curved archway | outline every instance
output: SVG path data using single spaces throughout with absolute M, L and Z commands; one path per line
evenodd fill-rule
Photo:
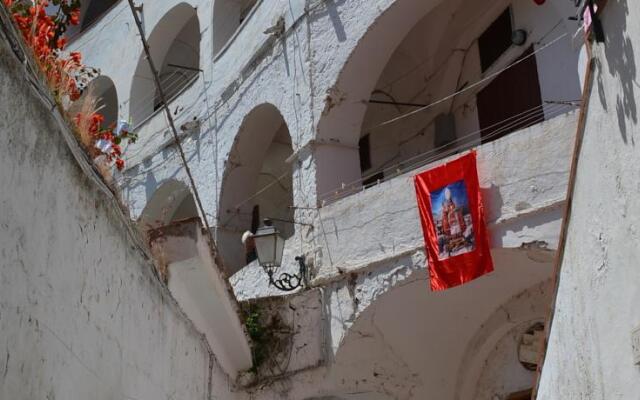
M 197 14 L 197 10 L 187 3 L 180 3 L 166 13 L 154 28 L 148 38 L 151 55 L 158 71 L 162 86 L 169 101 L 177 96 L 197 78 L 200 61 L 200 26 Z M 159 108 L 160 101 L 151 72 L 144 54 L 142 54 L 137 65 L 131 89 L 129 115 L 134 126 L 143 122 Z
M 293 221 L 293 185 L 291 167 L 286 161 L 293 151 L 288 127 L 283 117 L 275 106 L 265 103 L 254 108 L 244 119 L 227 159 L 221 190 L 218 212 L 218 240 L 221 254 L 230 273 L 236 272 L 251 260 L 246 257 L 241 241 L 241 235 L 248 230 L 255 232 L 263 218 L 271 218 L 284 238 L 290 237 L 294 231 L 293 225 L 288 221 Z
M 243 24 L 249 17 L 254 8 L 257 4 L 259 0 L 215 0 L 213 7 L 213 54 L 216 55 L 223 49 Z
M 196 204 L 192 194 L 187 185 L 182 182 L 175 180 L 170 180 L 162 185 L 156 190 L 148 201 L 138 220 L 139 226 L 145 231 L 151 229 L 169 225 L 173 222 L 192 218 L 199 217 Z
M 118 96 L 114 82 L 107 76 L 101 75 L 91 81 L 83 91 L 82 95 L 72 106 L 69 113 L 73 115 L 79 112 L 87 112 L 82 110 L 85 106 L 92 109 L 89 111 L 96 111 L 104 116 L 103 127 L 108 127 L 118 122 L 119 110 Z
M 524 367 L 522 363 L 519 345 L 522 338 L 532 326 L 539 325 L 543 326 L 548 312 L 548 306 L 552 297 L 552 281 L 546 280 L 526 289 L 507 300 L 488 317 L 477 330 L 467 346 L 457 376 L 455 400 L 490 399 L 497 394 L 506 399 L 510 393 L 522 392 L 532 388 L 535 378 L 535 371 Z M 531 347 L 535 349 L 537 344 L 532 343 Z
M 462 394 L 461 385 L 470 383 L 475 390 L 477 382 L 487 382 L 492 377 L 500 376 L 507 389 L 517 390 L 530 375 L 530 370 L 515 371 L 515 378 L 503 368 L 499 360 L 504 355 L 513 356 L 513 342 L 504 342 L 528 327 L 528 323 L 544 318 L 550 299 L 549 279 L 553 269 L 552 263 L 533 261 L 524 250 L 494 250 L 496 271 L 464 286 L 442 292 L 429 292 L 425 270 L 416 271 L 400 280 L 393 269 L 369 272 L 347 282 L 332 295 L 328 304 L 331 341 L 340 345 L 334 347 L 335 357 L 331 373 L 332 380 L 337 386 L 337 395 L 354 391 L 388 393 L 391 397 L 408 399 L 441 398 L 461 400 L 475 399 L 473 390 L 470 397 Z M 489 357 L 492 361 L 493 372 L 481 379 L 479 374 Z M 507 365 L 518 365 L 519 360 L 516 354 Z M 506 344 L 504 347 L 493 353 L 497 344 Z M 493 400 L 491 396 L 477 399 Z
M 549 0 L 541 7 L 530 1 L 524 2 L 501 0 L 488 4 L 466 0 L 408 0 L 395 2 L 379 16 L 360 40 L 331 88 L 318 126 L 317 139 L 322 145 L 316 153 L 318 197 L 323 200 L 343 184 L 347 184 L 347 192 L 407 170 L 438 157 L 453 153 L 462 147 L 485 142 L 485 134 L 493 134 L 493 138 L 558 115 L 560 108 L 546 103 L 561 98 L 579 98 L 578 64 L 577 53 L 572 50 L 569 24 L 564 24 L 563 9 L 569 16 L 571 5 Z M 502 68 L 549 43 L 566 31 L 566 37 L 543 53 L 530 57 L 519 67 L 511 69 L 510 81 L 496 79 L 510 74 L 492 75 Z M 488 47 L 480 44 L 483 35 L 498 22 L 506 22 L 498 28 L 500 36 L 488 38 L 490 43 L 500 48 L 495 58 L 485 66 L 481 62 Z M 516 29 L 527 33 L 525 42 L 518 45 L 512 43 L 512 34 Z M 452 98 L 447 97 L 486 78 L 493 77 L 482 84 Z M 515 86 L 520 90 L 511 96 L 524 101 L 505 101 L 503 105 L 495 99 L 508 98 Z M 421 110 L 407 118 L 395 119 L 416 110 Z M 498 122 L 502 124 L 489 133 L 489 127 Z M 507 119 L 518 116 L 519 124 Z M 492 90 L 483 91 L 494 83 Z M 532 82 L 527 88 L 522 82 Z M 499 18 L 508 10 L 506 18 Z M 526 110 L 533 110 L 523 117 Z

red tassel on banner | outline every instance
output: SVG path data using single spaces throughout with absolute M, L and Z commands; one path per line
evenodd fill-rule
M 431 290 L 436 291 L 448 289 L 466 283 L 492 271 L 493 267 L 484 215 L 482 198 L 479 187 L 476 164 L 476 154 L 473 150 L 467 155 L 429 171 L 424 172 L 414 177 L 414 181 L 428 259 Z

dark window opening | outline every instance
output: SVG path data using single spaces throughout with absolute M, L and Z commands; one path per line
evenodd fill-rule
M 435 138 L 434 142 L 435 148 L 441 151 L 445 151 L 451 148 L 455 144 L 456 138 L 456 133 L 455 116 L 451 112 L 446 114 L 440 114 L 434 119 L 435 127 Z
M 363 185 L 366 189 L 367 188 L 374 186 L 384 179 L 384 174 L 383 172 L 379 172 L 364 180 L 363 181 Z
M 533 45 L 519 58 L 520 62 L 499 75 L 477 95 L 477 105 L 479 122 L 482 133 L 482 143 L 493 141 L 510 133 L 539 123 L 544 121 L 544 115 L 536 59 L 533 53 Z
M 114 5 L 119 1 L 117 0 L 94 0 L 90 2 L 84 15 L 81 27 L 81 30 L 85 30 L 90 26 L 100 17 L 105 13 Z
M 513 33 L 511 8 L 508 7 L 485 31 L 479 38 L 478 42 L 482 72 L 486 71 L 489 67 L 495 63 L 506 50 L 509 49 L 512 43 L 512 31 Z
M 362 172 L 364 172 L 372 167 L 371 161 L 370 135 L 367 134 L 360 139 L 359 144 L 360 167 Z
M 252 210 L 251 228 L 251 232 L 255 234 L 257 231 L 260 225 L 260 207 L 259 205 L 255 205 Z

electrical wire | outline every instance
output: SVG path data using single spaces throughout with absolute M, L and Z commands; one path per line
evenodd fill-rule
M 540 48 L 510 64 L 506 67 L 488 75 L 481 79 L 451 94 L 420 108 L 393 118 L 384 122 L 375 125 L 365 130 L 368 131 L 386 126 L 427 110 L 454 98 L 459 95 L 479 86 L 485 82 L 490 80 L 539 53 L 563 39 L 569 34 L 565 32 Z
M 168 107 L 166 96 L 160 82 L 158 74 L 151 56 L 149 45 L 144 36 L 142 24 L 136 12 L 133 0 L 128 0 L 129 5 L 135 22 L 137 26 L 150 69 L 154 77 L 154 80 L 165 112 L 173 133 L 177 148 L 180 154 L 184 169 L 190 184 L 196 204 L 201 214 L 202 221 L 206 230 L 206 235 L 209 239 L 209 245 L 216 265 L 223 270 L 224 266 L 223 261 L 219 255 L 216 244 L 214 241 L 213 234 L 209 225 L 207 215 L 203 206 L 195 180 L 192 174 L 178 134 L 170 111 Z
M 555 104 L 548 107 L 548 115 L 540 115 L 540 111 L 544 111 L 544 106 L 538 106 L 506 119 L 483 129 L 477 130 L 462 136 L 447 144 L 427 151 L 397 163 L 390 167 L 371 173 L 318 196 L 319 200 L 330 201 L 334 200 L 337 196 L 346 192 L 351 193 L 362 189 L 361 183 L 366 180 L 373 177 L 381 172 L 390 171 L 407 171 L 418 168 L 421 166 L 456 153 L 471 147 L 470 143 L 463 143 L 450 149 L 451 143 L 455 143 L 470 139 L 477 139 L 482 132 L 510 121 L 507 125 L 487 135 L 483 139 L 486 141 L 491 139 L 506 132 L 510 129 L 521 124 L 526 124 L 532 122 L 536 123 L 535 118 L 550 119 L 574 108 L 574 107 L 564 104 Z M 403 173 L 402 172 L 395 175 L 383 178 L 379 182 L 384 182 Z M 424 159 L 425 160 L 418 161 L 408 166 L 404 165 L 409 161 Z M 441 153 L 446 149 L 447 155 Z
M 506 122 L 510 122 L 509 126 L 502 127 L 486 136 L 485 141 L 506 131 L 515 125 L 520 124 L 536 117 L 540 118 L 539 111 L 544 111 L 543 106 L 539 106 L 510 117 L 491 126 L 468 134 L 456 139 L 452 142 L 445 145 L 428 151 L 404 160 L 389 167 L 382 170 L 382 172 L 391 170 L 395 168 L 397 171 L 401 169 L 406 170 L 409 168 L 405 167 L 399 169 L 394 167 L 402 167 L 408 162 L 415 160 L 426 159 L 421 161 L 418 161 L 414 164 L 420 164 L 424 162 L 430 162 L 430 157 L 446 148 L 447 152 L 454 153 L 459 151 L 464 148 L 468 148 L 469 143 L 463 143 L 456 147 L 451 148 L 451 143 L 458 143 L 482 133 L 482 131 L 495 127 Z M 529 58 L 543 51 L 556 43 L 569 34 L 565 33 L 557 37 L 548 43 L 526 56 L 466 87 L 427 105 L 416 110 L 404 114 L 379 124 L 369 129 L 374 129 L 389 125 L 434 107 L 474 88 L 487 81 L 492 79 Z M 285 178 L 293 173 L 293 171 L 287 171 L 271 183 L 262 188 L 246 199 L 235 205 L 235 209 L 239 208 L 243 205 L 265 192 Z M 329 200 L 328 195 L 342 193 L 349 187 L 357 184 L 381 172 L 377 171 L 352 182 L 318 196 L 318 199 Z M 554 114 L 558 110 L 546 109 L 547 114 Z M 441 153 L 437 157 L 444 157 Z M 541 118 L 545 119 L 544 112 Z M 560 107 L 563 105 L 557 104 L 555 105 Z M 566 109 L 571 106 L 565 105 Z M 547 119 L 551 117 L 547 115 Z
M 473 146 L 468 139 L 477 139 L 483 132 L 493 128 L 500 127 L 484 137 L 485 142 L 503 134 L 511 129 L 520 125 L 531 125 L 548 120 L 575 109 L 576 106 L 565 103 L 560 104 L 540 105 L 529 109 L 484 128 L 466 134 L 445 145 L 431 149 L 397 163 L 392 166 L 367 175 L 318 196 L 318 198 L 326 202 L 331 202 L 363 189 L 361 182 L 381 172 L 393 170 L 397 174 L 388 176 L 377 183 L 381 183 L 397 177 L 407 172 L 465 150 L 469 149 Z M 265 192 L 283 179 L 291 175 L 294 171 L 287 171 L 276 180 L 265 186 L 249 197 L 235 205 L 234 209 L 238 210 L 241 206 Z M 225 226 L 232 220 L 237 217 L 237 213 L 233 213 L 221 226 Z M 451 143 L 461 143 L 457 146 L 451 147 Z

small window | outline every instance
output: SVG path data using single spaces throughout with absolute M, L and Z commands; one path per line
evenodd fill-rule
M 368 134 L 360 138 L 359 145 L 360 167 L 362 172 L 366 171 L 372 167 L 371 161 L 370 134 Z
M 486 71 L 489 67 L 495 63 L 506 50 L 509 49 L 512 43 L 512 19 L 511 8 L 508 7 L 485 31 L 479 38 L 478 42 L 482 72 Z

